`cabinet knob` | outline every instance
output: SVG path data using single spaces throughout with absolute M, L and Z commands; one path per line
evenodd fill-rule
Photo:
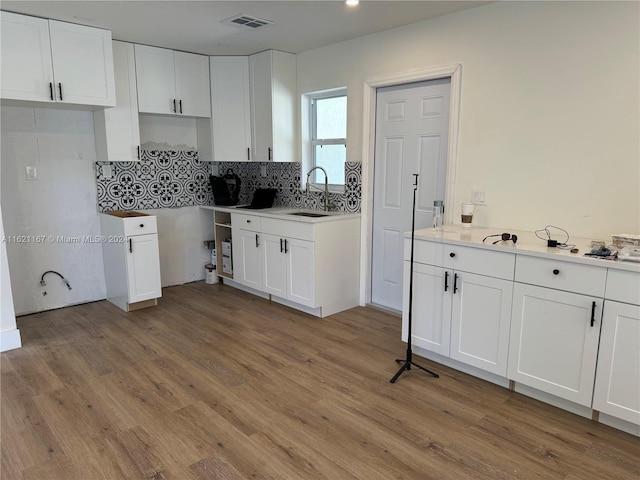
M 452 258 L 453 258 L 457 255 L 453 252 L 452 252 L 448 255 Z
M 246 220 L 246 223 L 251 223 L 251 220 Z
M 554 269 L 553 272 L 554 275 L 557 275 L 561 272 L 557 269 Z
M 139 225 L 141 229 L 142 228 L 144 227 L 144 224 L 141 224 Z

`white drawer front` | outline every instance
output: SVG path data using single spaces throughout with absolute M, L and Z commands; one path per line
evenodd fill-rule
M 620 270 L 608 269 L 606 285 L 605 298 L 631 304 L 640 305 L 640 273 Z
M 157 233 L 157 224 L 155 216 L 141 216 L 137 217 L 123 218 L 124 232 L 124 236 L 131 236 L 154 233 Z
M 262 232 L 265 233 L 285 237 L 313 241 L 314 237 L 313 224 L 309 223 L 283 220 L 268 218 L 262 218 Z
M 516 264 L 515 280 L 518 282 L 599 297 L 604 297 L 606 277 L 606 268 L 586 265 L 582 265 L 550 259 L 544 259 L 519 255 Z
M 443 267 L 498 278 L 509 280 L 513 280 L 514 276 L 515 255 L 511 253 L 489 251 L 484 249 L 464 247 L 456 245 L 444 245 L 443 260 Z
M 415 240 L 414 247 L 414 263 L 418 263 L 438 266 L 442 266 L 442 262 L 443 244 L 439 243 L 422 240 Z M 410 261 L 411 249 L 411 239 L 405 238 L 404 247 L 404 260 Z
M 258 216 L 252 215 L 240 214 L 232 213 L 231 218 L 233 228 L 239 228 L 239 229 L 257 232 L 261 232 L 261 228 L 262 218 Z

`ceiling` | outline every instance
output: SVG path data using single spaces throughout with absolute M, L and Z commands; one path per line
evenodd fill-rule
M 103 28 L 111 30 L 114 39 L 209 55 L 248 55 L 268 49 L 273 49 L 296 53 L 433 18 L 491 3 L 486 1 L 408 1 L 362 0 L 357 7 L 347 7 L 342 0 L 260 1 L 68 1 L 3 1 L 0 7 L 4 10 Z M 240 13 L 273 21 L 273 24 L 254 30 L 219 23 Z

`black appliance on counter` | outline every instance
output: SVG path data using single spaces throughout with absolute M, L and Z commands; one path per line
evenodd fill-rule
M 238 208 L 251 209 L 263 209 L 272 207 L 277 193 L 277 189 L 271 188 L 257 188 L 254 193 L 252 201 L 250 205 L 243 206 L 239 206 Z
M 228 169 L 226 174 L 223 176 L 217 176 L 211 175 L 209 177 L 212 189 L 215 204 L 222 206 L 233 206 L 238 204 L 241 184 L 241 178 L 235 174 L 232 169 Z

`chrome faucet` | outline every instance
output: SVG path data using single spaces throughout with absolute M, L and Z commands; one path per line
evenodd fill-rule
M 319 169 L 324 173 L 325 177 L 325 183 L 324 194 L 325 192 L 324 201 L 324 210 L 328 212 L 328 176 L 326 170 L 320 166 L 316 166 L 309 170 L 307 174 L 305 193 L 309 193 L 309 180 L 310 176 L 314 170 Z M 314 188 L 314 183 L 310 185 Z

